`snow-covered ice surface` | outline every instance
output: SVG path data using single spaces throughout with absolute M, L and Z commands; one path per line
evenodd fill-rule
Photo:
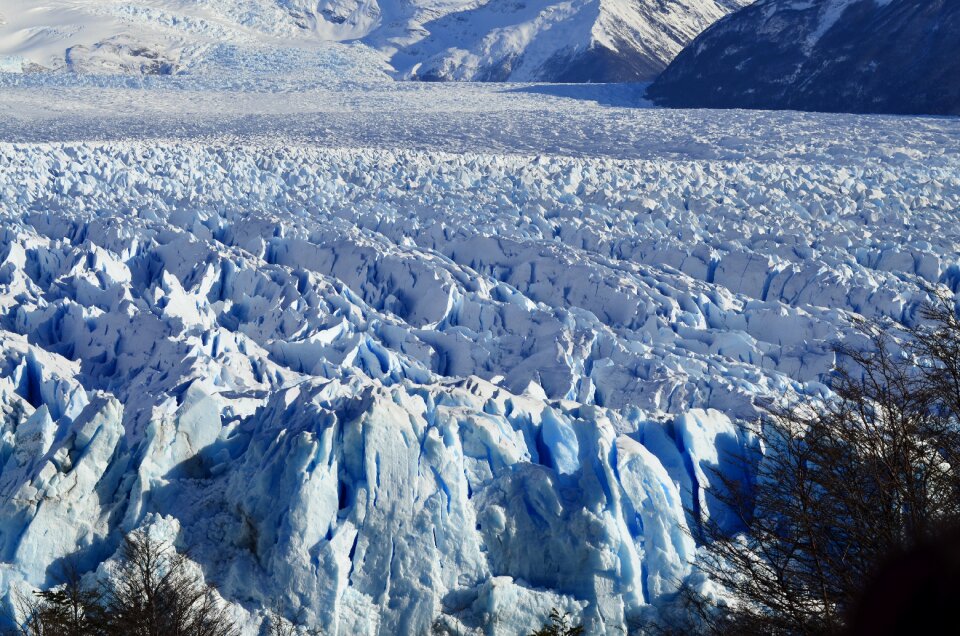
M 281 79 L 261 90 L 244 79 L 161 80 L 19 76 L 0 82 L 0 592 L 48 585 L 63 557 L 79 549 L 83 568 L 95 569 L 113 554 L 122 532 L 143 525 L 185 547 L 253 635 L 270 606 L 330 634 L 426 634 L 435 622 L 455 633 L 517 634 L 540 624 L 553 606 L 581 615 L 591 633 L 617 633 L 669 598 L 697 554 L 686 510 L 725 515 L 703 489 L 727 453 L 756 448 L 734 425 L 755 415 L 758 398 L 824 394 L 832 341 L 856 339 L 851 323 L 858 315 L 914 321 L 924 282 L 960 286 L 960 120 L 630 108 L 641 89 L 615 86 L 397 85 L 369 76 L 294 90 Z

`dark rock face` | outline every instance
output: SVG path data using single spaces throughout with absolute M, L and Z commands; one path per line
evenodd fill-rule
M 639 51 L 631 50 L 627 48 L 617 51 L 601 46 L 594 46 L 583 51 L 561 52 L 552 57 L 541 67 L 539 72 L 544 81 L 560 83 L 614 83 L 631 82 L 656 77 L 666 65 L 658 59 L 650 57 Z
M 761 0 L 719 21 L 686 47 L 649 89 L 648 96 L 659 104 L 680 107 L 788 109 L 837 112 L 960 115 L 960 0 Z

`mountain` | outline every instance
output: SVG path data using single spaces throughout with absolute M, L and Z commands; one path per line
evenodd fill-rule
M 719 21 L 690 44 L 651 86 L 647 94 L 658 103 L 675 107 L 758 108 L 871 113 L 960 114 L 960 1 L 947 0 L 762 0 Z
M 404 79 L 504 81 L 513 80 L 579 82 L 652 80 L 697 33 L 749 0 L 373 0 L 202 0 L 186 3 L 169 0 L 54 0 L 26 9 L 22 0 L 0 0 L 0 69 L 18 71 L 62 68 L 81 72 L 170 74 L 189 72 L 227 45 L 263 49 L 321 49 L 333 43 L 360 43 L 375 50 L 395 68 L 395 76 Z
M 612 82 L 646 80 L 654 78 L 684 46 L 709 25 L 746 1 L 696 0 L 603 0 L 541 1 L 491 0 L 487 2 L 473 2 L 422 23 L 426 36 L 412 38 L 393 55 L 392 62 L 402 76 L 409 78 L 507 81 L 512 80 L 569 82 Z

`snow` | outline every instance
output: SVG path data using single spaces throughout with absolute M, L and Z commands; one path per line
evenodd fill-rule
M 22 0 L 0 0 L 0 69 L 12 72 L 64 69 L 86 73 L 196 74 L 239 51 L 254 55 L 265 50 L 296 57 L 340 55 L 352 48 L 338 43 L 354 43 L 365 51 L 372 69 L 391 63 L 396 76 L 404 78 L 532 80 L 559 77 L 579 58 L 599 48 L 632 67 L 622 79 L 649 80 L 697 34 L 745 0 L 676 0 L 665 5 L 658 0 L 541 0 L 529 3 L 500 0 L 378 0 L 202 0 L 184 3 L 173 0 L 49 0 L 39 3 Z M 600 79 L 586 74 L 581 81 Z
M 824 35 L 840 20 L 846 10 L 853 4 L 853 0 L 827 0 L 820 9 L 818 26 L 812 31 L 807 40 L 807 50 L 813 49 Z M 886 3 L 882 0 L 875 3 L 881 5 Z
M 572 612 L 593 633 L 614 632 L 666 603 L 695 560 L 698 514 L 736 525 L 706 488 L 734 470 L 726 458 L 760 451 L 736 425 L 755 418 L 760 399 L 824 395 L 834 340 L 857 344 L 854 321 L 863 316 L 914 322 L 927 283 L 959 290 L 960 124 L 957 120 L 634 108 L 636 86 L 394 84 L 361 63 L 350 76 L 307 75 L 297 90 L 294 59 L 287 74 L 226 73 L 170 78 L 7 75 L 0 78 L 0 501 L 0 595 L 52 584 L 52 565 L 75 550 L 92 578 L 110 573 L 122 533 L 142 526 L 179 546 L 218 589 L 248 634 L 256 634 L 268 607 L 333 634 L 423 634 L 436 623 L 453 633 L 518 634 L 541 625 L 553 607 Z

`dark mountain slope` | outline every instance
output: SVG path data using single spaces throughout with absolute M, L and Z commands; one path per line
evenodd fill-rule
M 660 104 L 679 107 L 754 108 L 917 114 L 960 114 L 960 0 L 761 0 L 719 21 L 686 47 L 650 88 L 648 95 Z

